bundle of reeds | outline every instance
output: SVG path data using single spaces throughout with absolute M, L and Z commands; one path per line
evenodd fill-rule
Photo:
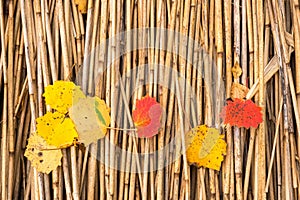
M 300 115 L 300 9 L 298 0 L 283 1 L 279 0 L 216 1 L 200 0 L 129 0 L 113 1 L 42 0 L 38 1 L 12 0 L 0 0 L 0 36 L 1 45 L 0 56 L 1 138 L 1 167 L 0 177 L 1 199 L 197 199 L 300 199 Z M 85 148 L 74 146 L 62 150 L 63 154 L 62 165 L 49 174 L 38 173 L 24 155 L 28 137 L 36 130 L 36 118 L 51 110 L 45 103 L 42 95 L 45 87 L 57 80 L 70 80 L 76 82 L 86 94 L 103 98 L 111 109 L 111 128 L 105 138 Z M 232 82 L 243 84 L 251 88 L 246 97 L 262 107 L 264 122 L 256 129 L 247 129 L 228 126 L 223 130 L 226 136 L 227 152 L 220 171 L 190 166 L 186 159 L 184 136 L 187 131 L 200 124 L 223 128 L 219 115 L 220 110 L 230 96 Z M 146 95 L 155 97 L 165 111 L 158 135 L 151 138 L 139 139 L 128 134 L 134 126 L 131 115 L 136 106 L 136 101 Z M 242 74 L 241 78 L 233 78 L 231 69 L 235 64 L 241 66 Z

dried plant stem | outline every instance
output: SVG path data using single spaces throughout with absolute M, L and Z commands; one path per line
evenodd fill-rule
M 59 0 L 57 1 L 58 11 L 59 28 L 61 39 L 61 44 L 63 59 L 63 71 L 64 77 L 68 77 L 70 74 L 70 69 L 69 59 L 69 55 L 67 47 L 68 47 L 66 31 L 66 25 L 64 19 L 64 11 L 63 4 L 61 0 Z
M 7 180 L 5 176 L 6 173 L 7 175 L 7 164 L 8 156 L 7 158 L 8 150 L 7 144 L 8 136 L 8 115 L 7 111 L 8 101 L 8 87 L 7 66 L 8 68 L 6 61 L 7 60 L 6 53 L 6 48 L 4 42 L 5 36 L 4 31 L 5 33 L 4 20 L 3 8 L 3 4 L 2 0 L 0 0 L 0 21 L 1 43 L 1 47 L 2 51 L 1 52 L 3 75 L 4 86 L 3 93 L 3 100 L 2 125 L 2 129 L 1 150 L 1 199 L 7 199 Z
M 261 0 L 257 0 L 257 8 L 258 30 L 258 53 L 259 65 L 258 69 L 259 73 L 258 72 L 259 82 L 259 104 L 262 108 L 263 110 L 262 111 L 263 117 L 265 120 L 265 108 L 264 103 L 265 95 L 264 74 L 264 61 L 263 57 L 264 47 L 264 34 L 263 30 L 264 24 L 263 3 Z M 266 123 L 261 123 L 259 126 L 258 138 L 257 139 L 258 145 L 260 149 L 258 156 L 258 179 L 259 177 L 258 184 L 258 199 L 266 199 L 266 194 L 264 191 L 264 187 L 266 179 L 265 168 L 266 170 L 266 160 L 265 151 L 266 147 L 265 138 L 265 129 L 264 124 Z
M 225 43 L 226 65 L 226 98 L 230 98 L 230 94 L 232 79 L 232 74 L 231 69 L 232 65 L 231 40 L 231 21 L 232 17 L 231 8 L 231 1 L 226 0 L 225 2 L 224 0 L 224 11 L 225 19 L 224 17 L 225 29 Z M 224 182 L 224 198 L 227 199 L 229 198 L 230 180 L 230 175 L 231 177 L 230 171 L 231 161 L 230 159 L 232 151 L 231 152 L 232 140 L 232 136 L 231 129 L 229 126 L 226 131 L 227 148 L 226 155 L 224 162 L 224 168 L 223 166 L 224 172 L 223 180 Z
M 241 156 L 242 158 L 242 152 L 241 148 L 243 148 L 241 138 L 241 130 L 237 127 L 233 127 L 234 155 L 234 168 L 236 183 L 236 191 L 237 199 L 243 199 L 242 186 L 242 161 Z M 240 6 L 239 1 L 234 1 L 234 47 L 235 45 L 234 54 L 234 62 L 236 63 L 240 63 L 241 52 L 240 51 L 241 47 L 240 30 Z M 239 82 L 238 78 L 234 76 L 234 81 L 235 83 Z
M 278 111 L 278 116 L 276 122 L 276 127 L 274 140 L 272 150 L 270 164 L 269 162 L 268 174 L 265 188 L 265 192 L 267 193 L 269 188 L 269 182 L 271 177 L 271 173 L 273 165 L 273 163 L 275 155 L 276 146 L 277 144 L 279 131 L 279 127 L 281 119 L 282 113 L 282 99 L 281 97 L 279 112 Z

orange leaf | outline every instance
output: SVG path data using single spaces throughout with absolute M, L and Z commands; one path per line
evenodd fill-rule
M 138 137 L 144 137 L 148 138 L 158 134 L 158 130 L 160 126 L 160 120 L 162 113 L 162 108 L 159 103 L 156 102 L 155 98 L 152 98 L 148 96 L 147 96 L 140 99 L 142 100 L 137 100 L 136 105 L 136 110 L 133 111 L 133 119 L 134 123 L 138 130 L 137 133 L 138 133 Z
M 257 128 L 259 124 L 263 121 L 261 110 L 262 108 L 258 106 L 250 100 L 242 100 L 237 98 L 232 101 L 230 100 L 227 101 L 227 106 L 224 107 L 221 113 L 221 118 L 224 119 L 224 124 L 229 124 L 232 126 L 243 127 L 247 128 L 252 127 Z

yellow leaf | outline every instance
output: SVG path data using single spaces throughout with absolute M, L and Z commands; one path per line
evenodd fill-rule
M 80 87 L 75 85 L 73 82 L 67 81 L 57 81 L 52 85 L 50 85 L 45 88 L 45 92 L 43 95 L 45 98 L 46 104 L 51 106 L 54 109 L 61 113 L 66 114 L 69 108 L 80 99 L 85 97 L 84 93 L 80 90 Z
M 53 112 L 55 113 L 48 112 L 43 116 L 36 119 L 37 125 L 37 134 L 38 134 L 44 138 L 49 145 L 53 145 L 57 147 L 58 148 L 62 148 L 70 146 L 74 143 L 75 138 L 79 137 L 78 136 L 77 132 L 76 132 L 74 124 L 71 119 L 66 117 L 62 114 L 58 112 Z
M 78 5 L 78 8 L 80 12 L 84 14 L 85 13 L 87 13 L 87 5 L 88 1 L 86 0 L 75 0 L 75 4 Z
M 235 79 L 237 79 L 241 76 L 242 72 L 242 70 L 238 62 L 235 62 L 234 66 L 232 68 L 232 73 Z
M 89 145 L 90 143 L 97 142 L 97 140 L 102 138 L 106 135 L 107 129 L 108 124 L 109 125 L 110 121 L 110 117 L 109 113 L 110 109 L 106 106 L 105 102 L 97 97 L 88 97 L 84 99 L 81 99 L 69 109 L 69 114 L 75 125 L 78 132 L 79 138 L 78 136 L 78 141 L 85 144 L 85 146 Z
M 187 159 L 189 163 L 201 167 L 201 166 L 216 170 L 220 170 L 221 162 L 223 161 L 223 157 L 226 153 L 226 143 L 224 140 L 224 136 L 219 133 L 218 129 L 213 128 L 209 128 L 205 125 L 201 125 L 189 131 L 186 135 L 186 149 L 187 147 L 186 153 Z
M 38 170 L 37 171 L 48 174 L 53 170 L 55 170 L 59 165 L 60 167 L 61 163 L 62 154 L 60 149 L 54 149 L 57 147 L 48 145 L 46 141 L 40 136 L 38 134 L 34 133 L 28 140 L 28 144 L 24 155 L 31 161 L 32 166 L 36 168 Z M 50 150 L 45 150 L 47 149 L 52 149 Z

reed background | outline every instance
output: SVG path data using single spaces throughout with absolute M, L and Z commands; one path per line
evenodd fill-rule
M 1 60 L 0 65 L 1 129 L 0 199 L 187 199 L 300 199 L 300 172 L 299 168 L 300 140 L 300 123 L 299 119 L 300 97 L 300 9 L 298 0 L 248 0 L 242 1 L 214 0 L 153 0 L 87 1 L 88 10 L 86 14 L 81 13 L 73 0 L 44 0 L 36 1 L 14 0 L 0 0 Z M 51 109 L 45 106 L 42 96 L 45 87 L 57 80 L 82 80 L 83 85 L 91 79 L 90 74 L 82 74 L 83 62 L 94 48 L 102 42 L 120 32 L 143 27 L 169 28 L 200 43 L 202 51 L 198 51 L 199 47 L 179 46 L 180 51 L 193 60 L 193 66 L 175 53 L 154 49 L 141 49 L 126 53 L 101 75 L 99 84 L 94 87 L 87 84 L 83 89 L 87 94 L 100 96 L 111 107 L 112 119 L 111 126 L 133 127 L 128 111 L 122 118 L 116 118 L 118 102 L 127 102 L 129 113 L 135 106 L 135 101 L 146 94 L 157 98 L 166 112 L 166 118 L 158 135 L 150 139 L 133 139 L 127 135 L 125 131 L 111 130 L 106 139 L 128 151 L 145 153 L 161 149 L 174 137 L 178 140 L 173 152 L 180 151 L 184 132 L 190 128 L 203 123 L 214 126 L 218 120 L 218 112 L 211 112 L 214 106 L 207 99 L 207 94 L 220 99 L 223 104 L 230 95 L 230 87 L 233 82 L 239 82 L 251 88 L 247 96 L 263 107 L 264 121 L 258 128 L 248 130 L 228 127 L 223 130 L 226 136 L 227 154 L 219 172 L 187 165 L 186 155 L 174 159 L 173 163 L 165 168 L 147 173 L 130 173 L 109 168 L 89 154 L 98 152 L 99 156 L 109 155 L 107 162 L 114 165 L 120 165 L 125 169 L 159 166 L 165 164 L 163 159 L 154 160 L 151 156 L 139 161 L 139 165 L 117 154 L 101 141 L 85 149 L 73 146 L 63 150 L 62 166 L 48 175 L 39 173 L 31 167 L 24 154 L 28 137 L 35 129 L 35 119 Z M 151 68 L 149 72 L 126 73 L 134 68 L 145 64 L 158 64 L 170 66 L 180 72 L 196 93 L 197 99 L 191 99 L 188 87 L 179 88 L 183 95 L 175 95 L 167 88 L 154 84 L 144 82 L 146 74 L 153 80 L 165 77 L 165 72 L 157 68 Z M 118 53 L 117 51 L 128 46 L 128 43 L 115 43 L 122 46 L 100 49 L 99 59 L 93 62 L 98 68 L 104 68 L 108 58 Z M 224 95 L 216 96 L 210 95 L 209 84 L 204 83 L 202 71 L 212 80 L 224 81 L 225 88 L 221 91 Z M 203 60 L 203 52 L 215 63 L 214 68 L 220 76 L 216 77 L 209 71 L 212 63 L 208 62 L 205 66 L 207 70 L 195 70 L 199 60 Z M 243 71 L 242 77 L 234 79 L 230 70 L 235 63 L 239 63 Z M 170 41 L 158 35 L 153 41 L 166 45 L 179 45 L 178 41 Z M 119 80 L 120 76 L 124 77 L 123 94 L 114 95 L 117 89 L 114 83 Z M 138 87 L 131 97 L 132 84 L 137 81 L 144 83 L 145 87 Z M 134 42 L 143 43 L 148 38 L 144 35 L 136 35 Z M 168 152 L 167 159 L 174 157 L 174 153 Z M 175 83 L 170 86 L 178 89 Z

